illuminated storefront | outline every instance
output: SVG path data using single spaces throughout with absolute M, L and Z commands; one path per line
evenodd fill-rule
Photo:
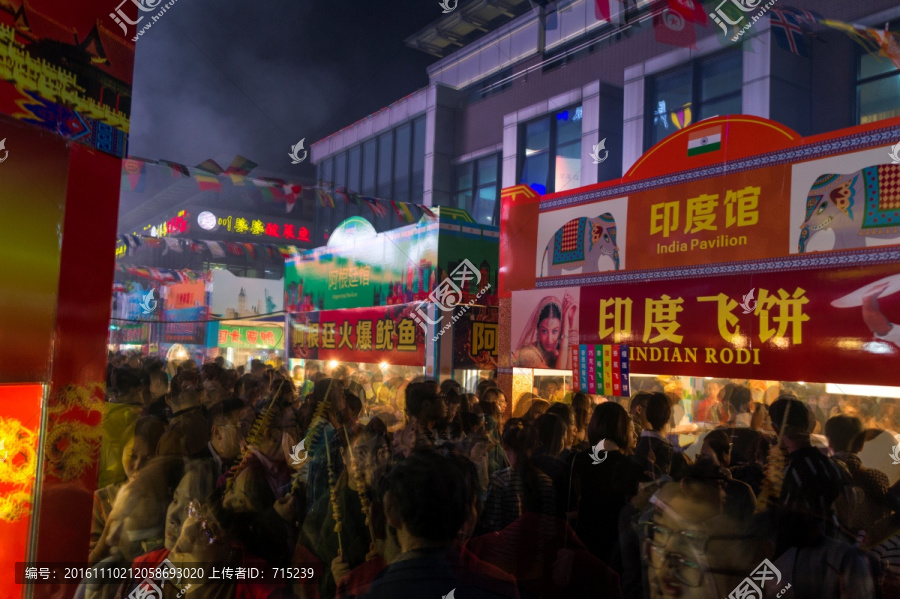
M 632 392 L 656 383 L 682 396 L 688 417 L 713 378 L 750 384 L 757 400 L 771 400 L 781 387 L 823 393 L 844 384 L 900 386 L 896 367 L 900 340 L 872 328 L 872 304 L 887 320 L 900 318 L 893 293 L 900 289 L 898 197 L 893 180 L 900 175 L 900 165 L 891 164 L 885 133 L 898 125 L 897 119 L 807 140 L 777 123 L 749 116 L 711 118 L 669 137 L 650 149 L 620 181 L 541 197 L 522 185 L 504 190 L 501 263 L 501 308 L 508 306 L 510 336 L 502 341 L 512 359 L 501 370 L 501 379 L 517 400 L 524 391 L 541 393 L 537 381 L 551 369 L 578 372 L 571 347 L 621 344 L 629 348 Z M 694 153 L 691 147 L 721 139 L 710 152 Z

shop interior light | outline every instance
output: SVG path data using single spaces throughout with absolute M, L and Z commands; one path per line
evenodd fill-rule
M 835 394 L 865 396 L 887 398 L 900 398 L 900 387 L 877 386 L 869 385 L 847 384 L 836 384 L 828 383 L 826 386 L 826 392 Z
M 387 368 L 388 368 L 389 364 L 386 362 L 381 362 L 379 366 L 383 370 Z
M 335 368 L 338 364 L 339 363 L 335 360 L 331 360 L 330 362 L 329 360 L 329 368 Z

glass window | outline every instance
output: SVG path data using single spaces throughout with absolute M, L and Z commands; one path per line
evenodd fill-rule
M 378 137 L 378 157 L 376 193 L 379 198 L 389 199 L 391 196 L 391 187 L 393 140 L 393 132 L 390 131 Z
M 334 177 L 333 181 L 334 185 L 334 188 L 345 187 L 346 185 L 347 159 L 347 154 L 343 152 L 335 156 Z
M 413 123 L 412 158 L 412 172 L 411 201 L 421 204 L 424 193 L 424 171 L 426 147 L 425 142 L 425 117 L 419 117 Z
M 348 155 L 349 157 L 347 187 L 350 191 L 359 192 L 360 188 L 361 162 L 361 150 L 360 146 L 355 146 L 350 150 Z
M 651 120 L 649 146 L 653 145 L 677 129 L 671 119 L 672 112 L 682 110 L 691 105 L 692 91 L 692 72 L 689 67 L 675 72 L 650 79 L 651 92 L 647 119 Z
M 460 165 L 457 169 L 456 186 L 455 207 L 468 210 L 472 201 L 474 185 L 474 172 L 475 162 L 470 162 Z
M 548 191 L 550 167 L 549 153 L 551 122 L 549 118 L 544 118 L 525 125 L 524 130 L 524 154 L 522 170 L 520 181 L 529 185 L 542 194 Z
M 362 176 L 361 193 L 368 196 L 375 196 L 376 184 L 377 150 L 377 139 L 371 139 L 363 144 L 362 157 Z
M 455 181 L 456 182 L 453 206 L 467 210 L 475 221 L 482 224 L 496 224 L 497 199 L 499 195 L 499 154 L 493 154 L 486 157 L 462 164 L 457 167 Z
M 582 106 L 575 106 L 554 113 L 535 121 L 525 124 L 523 128 L 523 150 L 521 162 L 521 174 L 519 181 L 527 184 L 542 194 L 565 189 L 570 189 L 580 181 L 581 160 Z
M 900 115 L 900 70 L 887 58 L 874 56 L 868 53 L 860 51 L 857 85 L 857 119 L 859 124 L 864 124 L 895 117 Z
M 657 143 L 670 134 L 700 120 L 714 116 L 742 113 L 742 50 L 737 49 L 707 58 L 696 60 L 691 64 L 661 75 L 648 78 L 646 116 L 646 144 L 647 148 Z
M 411 124 L 405 124 L 396 129 L 395 136 L 394 169 L 394 186 L 392 199 L 399 201 L 408 202 L 410 193 L 410 174 L 411 142 Z
M 320 184 L 328 184 L 324 182 L 329 182 L 333 180 L 333 158 L 329 157 L 320 164 L 318 178 Z

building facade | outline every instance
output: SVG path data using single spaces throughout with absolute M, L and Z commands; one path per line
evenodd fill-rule
M 524 182 L 541 194 L 564 191 L 619 178 L 653 145 L 687 125 L 716 115 L 747 114 L 774 120 L 808 136 L 900 115 L 900 72 L 891 61 L 866 52 L 846 32 L 821 26 L 810 35 L 784 28 L 791 41 L 783 48 L 768 18 L 757 21 L 733 43 L 718 35 L 714 22 L 696 26 L 695 48 L 657 42 L 661 2 L 611 2 L 611 20 L 597 19 L 594 0 L 562 0 L 489 22 L 479 12 L 492 2 L 461 8 L 406 40 L 409 45 L 442 57 L 428 68 L 430 84 L 370 116 L 312 144 L 311 154 L 322 182 L 374 197 L 467 209 L 479 224 L 499 225 L 499 189 Z M 856 3 L 800 0 L 771 8 L 813 10 L 827 19 L 882 29 L 900 23 L 900 6 L 891 0 Z M 316 212 L 316 238 L 320 240 L 348 215 L 366 214 L 365 209 L 349 205 Z M 396 215 L 374 219 L 379 231 L 400 225 Z M 486 31 L 473 35 L 478 25 Z

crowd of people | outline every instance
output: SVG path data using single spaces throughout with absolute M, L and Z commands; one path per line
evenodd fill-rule
M 277 578 L 173 580 L 157 588 L 163 597 L 213 598 L 492 597 L 664 598 L 779 597 L 900 597 L 900 485 L 884 471 L 864 466 L 858 454 L 869 444 L 897 441 L 849 403 L 821 420 L 819 399 L 782 394 L 769 404 L 754 401 L 749 387 L 728 382 L 717 395 L 719 422 L 685 448 L 678 443 L 677 399 L 660 387 L 615 400 L 575 393 L 553 402 L 532 393 L 513 404 L 490 378 L 468 392 L 455 381 L 396 376 L 379 377 L 341 364 L 326 373 L 308 366 L 298 386 L 286 368 L 253 361 L 247 373 L 230 368 L 220 359 L 199 365 L 190 360 L 173 365 L 135 355 L 113 357 L 109 370 L 99 486 L 95 494 L 91 542 L 86 551 L 90 563 L 180 567 L 281 568 L 296 575 Z M 88 599 L 140 597 L 141 579 L 102 583 L 85 580 L 77 595 Z

